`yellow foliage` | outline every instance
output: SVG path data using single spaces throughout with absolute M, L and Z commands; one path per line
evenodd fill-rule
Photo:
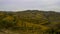
M 3 19 L 4 20 L 8 22 L 10 22 L 14 20 L 14 17 L 10 16 L 8 16 Z
M 37 19 L 42 18 L 44 17 L 43 14 L 39 13 L 41 14 L 36 14 L 36 18 L 39 18 Z
M 22 27 L 23 26 L 22 23 L 23 25 L 22 21 L 19 20 L 17 23 L 17 26 Z
M 41 28 L 41 30 L 45 31 L 45 30 L 49 29 L 49 27 L 38 24 L 35 24 L 27 22 L 22 23 L 22 21 L 18 21 L 17 25 L 21 27 L 21 26 L 30 27 L 37 28 Z

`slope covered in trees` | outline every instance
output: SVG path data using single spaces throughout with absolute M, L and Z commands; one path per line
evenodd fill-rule
M 3 34 L 59 34 L 60 30 L 60 13 L 52 11 L 45 11 L 31 10 L 28 10 L 24 11 L 12 12 L 0 11 L 0 33 Z

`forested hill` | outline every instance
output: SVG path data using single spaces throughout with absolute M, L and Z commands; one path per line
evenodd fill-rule
M 14 12 L 10 11 L 12 12 L 8 11 L 10 12 L 4 11 L 0 11 L 0 34 L 59 34 L 60 30 L 60 12 L 49 11 L 45 11 L 31 10 L 25 10 L 27 11 L 22 11 Z

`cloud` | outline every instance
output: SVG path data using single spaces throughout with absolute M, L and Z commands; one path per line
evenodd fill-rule
M 0 10 L 18 10 L 31 9 L 35 9 L 48 10 L 53 10 L 60 11 L 60 3 L 59 5 L 60 1 L 60 0 L 0 0 Z

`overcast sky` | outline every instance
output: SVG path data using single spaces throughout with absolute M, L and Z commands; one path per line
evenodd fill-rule
M 60 0 L 0 0 L 0 10 L 12 11 L 19 10 L 29 10 L 29 9 L 33 10 L 37 9 L 35 10 L 51 10 L 56 11 L 60 11 Z

